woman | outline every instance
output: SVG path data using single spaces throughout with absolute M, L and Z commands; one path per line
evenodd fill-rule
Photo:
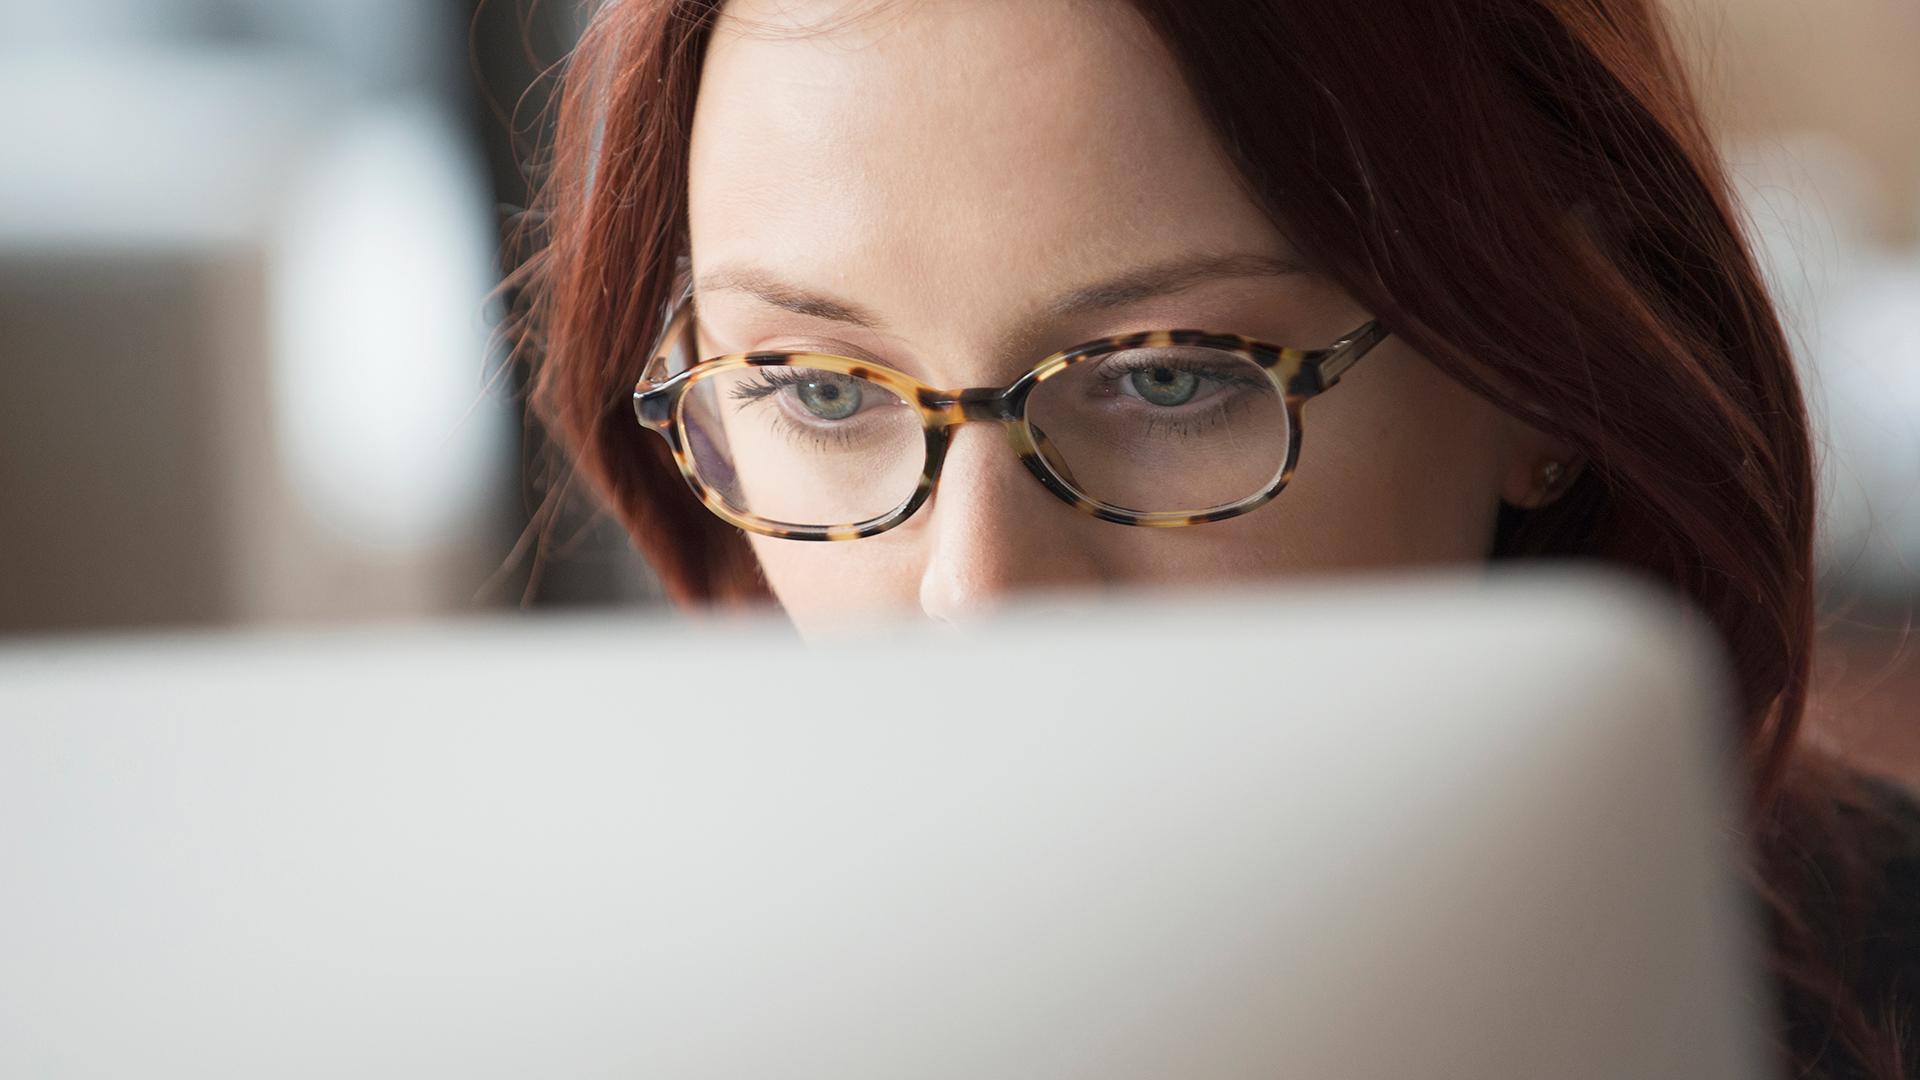
M 1732 215 L 1723 173 L 1647 0 L 1222 0 L 911 0 L 609 0 L 570 65 L 542 218 L 545 248 L 527 269 L 538 407 L 682 605 L 775 600 L 802 627 L 903 608 L 957 621 L 1022 588 L 1243 578 L 1490 559 L 1581 557 L 1663 580 L 1713 621 L 1734 660 L 1753 775 L 1754 885 L 1768 908 L 1782 1006 L 1781 1053 L 1806 1076 L 1920 1076 L 1906 1010 L 1919 993 L 1910 808 L 1889 786 L 1860 784 L 1798 746 L 1812 649 L 1812 484 L 1807 419 L 1781 328 Z

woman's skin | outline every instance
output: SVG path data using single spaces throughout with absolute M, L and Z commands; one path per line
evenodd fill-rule
M 1125 3 L 1012 0 L 926 0 L 880 7 L 823 0 L 739 0 L 726 8 L 707 54 L 691 140 L 690 227 L 702 356 L 754 349 L 804 349 L 870 359 L 940 387 L 1005 386 L 1045 354 L 1092 338 L 1138 330 L 1190 327 L 1245 335 L 1278 344 L 1323 347 L 1370 316 L 1306 265 L 1247 195 L 1165 52 Z M 1086 516 L 1048 494 L 1026 471 L 993 424 L 958 428 L 934 499 L 905 524 L 871 539 L 823 543 L 751 538 L 775 596 L 804 631 L 860 614 L 912 610 L 958 622 L 1018 590 L 1126 583 L 1207 583 L 1336 570 L 1478 560 L 1488 553 L 1498 502 L 1537 502 L 1539 467 L 1565 449 L 1470 393 L 1391 337 L 1305 409 L 1301 461 L 1289 487 L 1269 505 L 1229 521 L 1172 529 L 1118 526 Z

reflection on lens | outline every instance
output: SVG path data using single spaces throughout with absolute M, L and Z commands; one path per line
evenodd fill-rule
M 877 382 L 821 370 L 797 367 L 754 367 L 723 370 L 699 379 L 683 395 L 681 419 L 689 456 L 700 479 L 734 510 L 784 525 L 810 527 L 853 525 L 881 517 L 910 500 L 925 465 L 925 440 L 918 410 Z
M 1053 374 L 1035 386 L 1026 406 L 1029 427 L 1046 435 L 1036 443 L 1049 466 L 1084 496 L 1118 508 L 1142 513 L 1201 512 L 1233 504 L 1270 488 L 1285 466 L 1291 436 L 1284 399 L 1260 366 L 1236 354 L 1204 348 L 1135 349 L 1082 361 Z

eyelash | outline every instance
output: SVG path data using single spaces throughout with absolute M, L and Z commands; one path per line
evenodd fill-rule
M 1100 363 L 1096 373 L 1104 385 L 1111 385 L 1138 372 L 1165 369 L 1191 373 L 1225 386 L 1240 386 L 1252 388 L 1264 388 L 1267 384 L 1251 375 L 1221 378 L 1220 370 L 1180 358 L 1164 359 L 1143 359 L 1130 362 L 1109 359 Z
M 791 368 L 769 367 L 757 369 L 755 373 L 757 381 L 736 385 L 729 394 L 736 401 L 750 402 L 757 401 L 777 393 L 785 388 L 814 380 Z

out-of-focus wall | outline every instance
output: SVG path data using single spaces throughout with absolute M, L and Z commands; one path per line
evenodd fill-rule
M 1920 241 L 1920 5 L 1910 0 L 1841 0 L 1821 3 L 1804 0 L 1670 0 L 1682 42 L 1694 58 L 1702 90 L 1717 126 L 1734 135 L 1762 139 L 1804 132 L 1823 132 L 1856 153 L 1869 181 L 1884 194 L 1884 203 L 1868 209 L 1869 230 L 1893 244 Z
M 489 390 L 485 300 L 497 277 L 494 200 L 467 119 L 462 11 L 432 0 L 308 4 L 284 0 L 69 0 L 6 9 L 0 38 L 0 310 L 0 632 L 194 622 L 248 622 L 426 614 L 471 607 L 511 543 L 516 405 Z

